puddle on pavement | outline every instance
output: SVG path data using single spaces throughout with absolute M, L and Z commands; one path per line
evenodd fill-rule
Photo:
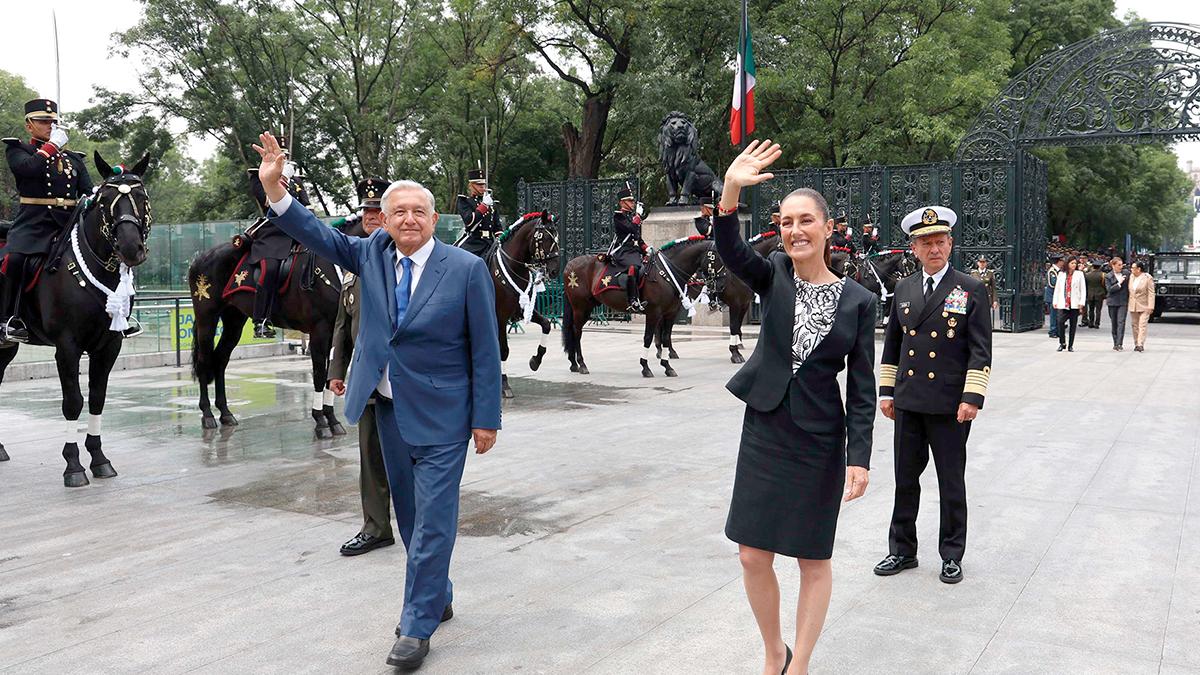
M 459 534 L 463 536 L 480 537 L 500 537 L 537 535 L 562 532 L 568 524 L 539 516 L 539 512 L 544 511 L 547 506 L 530 500 L 463 490 L 460 499 Z
M 637 388 L 629 387 L 620 387 L 582 382 L 557 382 L 536 379 L 532 377 L 518 377 L 510 376 L 509 381 L 515 395 L 514 399 L 504 401 L 504 406 L 515 412 L 572 409 L 586 409 L 598 406 L 609 406 L 627 403 L 629 399 L 625 392 Z
M 321 517 L 335 517 L 362 511 L 359 497 L 358 462 L 330 456 L 309 466 L 278 470 L 272 476 L 210 493 L 209 497 L 220 502 L 234 503 L 263 508 L 272 508 Z

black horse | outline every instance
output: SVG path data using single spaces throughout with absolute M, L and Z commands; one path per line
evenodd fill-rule
M 147 242 L 152 222 L 149 198 L 141 178 L 151 159 L 145 155 L 131 170 L 108 165 L 97 151 L 93 157 L 97 169 L 104 178 L 94 194 L 81 203 L 71 225 L 54 249 L 62 255 L 55 272 L 41 269 L 28 276 L 34 283 L 21 304 L 20 316 L 30 331 L 30 344 L 55 347 L 55 357 L 63 394 L 62 411 L 65 420 L 63 456 L 66 461 L 64 484 L 68 487 L 81 487 L 90 483 L 79 459 L 79 422 L 84 402 L 79 380 L 80 359 L 85 352 L 89 357 L 87 431 L 82 443 L 91 456 L 90 469 L 94 478 L 110 478 L 118 475 L 102 449 L 102 417 L 109 375 L 120 352 L 132 288 L 132 269 L 147 260 Z M 0 348 L 0 380 L 19 350 L 17 345 Z M 9 458 L 0 445 L 0 460 Z
M 558 277 L 560 262 L 560 250 L 555 216 L 548 211 L 526 213 L 501 234 L 499 244 L 489 254 L 487 260 L 494 284 L 501 359 L 503 372 L 509 353 L 507 329 L 511 320 L 529 320 L 541 326 L 542 336 L 537 351 L 528 363 L 532 371 L 538 371 L 546 351 L 552 323 L 534 309 L 536 295 L 544 280 Z M 509 384 L 507 372 L 502 375 L 502 393 L 504 398 L 513 398 L 514 394 Z
M 715 311 L 729 308 L 730 360 L 732 364 L 742 364 L 745 360 L 740 350 L 745 348 L 742 338 L 742 327 L 755 300 L 755 294 L 741 279 L 728 273 L 715 248 L 690 283 L 688 289 L 689 297 L 698 301 L 702 292 L 707 293 L 709 307 Z M 672 334 L 677 314 L 665 317 L 655 341 L 660 359 L 663 348 L 667 349 L 670 359 L 680 359 L 672 345 Z M 768 256 L 771 252 L 780 248 L 780 237 L 776 231 L 771 230 L 750 238 L 747 243 L 762 256 Z
M 710 259 L 709 253 L 716 250 L 712 240 L 697 235 L 669 242 L 652 254 L 646 270 L 642 298 L 646 305 L 643 341 L 644 355 L 640 360 L 643 377 L 654 377 L 649 365 L 653 352 L 653 341 L 659 334 L 661 322 L 667 316 L 676 316 L 681 309 L 682 300 L 690 301 L 685 288 L 690 278 Z M 594 254 L 585 254 L 569 261 L 564 270 L 563 345 L 569 360 L 571 373 L 590 374 L 580 350 L 583 328 L 595 307 L 604 305 L 616 312 L 627 312 L 628 300 L 625 290 L 613 280 L 610 262 Z M 659 362 L 668 378 L 678 375 L 670 362 L 659 355 Z
M 200 386 L 200 406 L 203 429 L 217 429 L 208 393 L 209 384 L 215 384 L 215 401 L 221 425 L 229 428 L 239 423 L 229 408 L 226 395 L 225 374 L 232 352 L 240 340 L 245 323 L 253 314 L 256 290 L 252 277 L 262 269 L 248 269 L 244 262 L 248 253 L 243 239 L 238 239 L 241 244 L 225 243 L 201 253 L 189 267 L 188 278 L 195 314 L 192 371 Z M 286 261 L 280 275 L 280 294 L 272 309 L 270 320 L 273 326 L 301 331 L 309 336 L 308 353 L 311 360 L 313 388 L 311 415 L 315 424 L 314 432 L 317 438 L 326 439 L 347 433 L 334 412 L 332 391 L 327 389 L 327 370 L 341 287 L 341 279 L 335 266 L 298 246 Z M 341 229 L 352 236 L 365 236 L 359 219 L 345 221 Z M 219 321 L 222 334 L 214 347 Z
M 853 279 L 881 298 L 884 320 L 890 315 L 890 309 L 895 287 L 900 280 L 917 272 L 919 268 L 919 262 L 910 250 L 893 249 L 882 251 L 858 258 L 847 258 L 840 273 Z

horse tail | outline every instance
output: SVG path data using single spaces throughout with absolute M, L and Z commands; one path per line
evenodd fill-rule
M 574 355 L 579 351 L 579 342 L 575 335 L 574 324 L 574 310 L 564 290 L 563 300 L 562 331 L 563 350 L 569 357 Z
M 193 302 L 192 348 L 191 373 L 193 379 L 202 383 L 210 382 L 213 377 L 212 350 L 213 344 L 203 345 L 196 329 L 196 321 L 199 315 L 195 310 L 195 302 Z M 187 274 L 189 292 L 195 299 L 198 279 L 205 271 L 213 268 L 220 247 L 214 247 L 199 254 L 190 265 Z M 208 292 L 215 295 L 221 291 L 214 274 L 209 274 L 211 287 Z

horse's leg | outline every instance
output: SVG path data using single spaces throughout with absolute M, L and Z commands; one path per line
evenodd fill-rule
M 192 372 L 199 386 L 199 407 L 202 413 L 202 428 L 207 429 L 217 429 L 217 422 L 212 413 L 208 387 L 213 382 L 215 369 L 215 357 L 213 345 L 218 318 L 217 314 L 203 311 L 198 307 L 195 314 L 193 333 Z
M 740 364 L 746 362 L 740 351 L 742 344 L 741 328 L 749 307 L 740 303 L 736 305 L 730 305 L 730 341 L 729 350 L 731 354 L 730 361 L 735 364 Z
M 594 305 L 588 304 L 577 316 L 575 323 L 575 335 L 576 355 L 580 374 L 586 375 L 591 374 L 585 363 L 581 348 L 583 331 L 585 325 L 590 318 Z
M 653 340 L 659 328 L 659 318 L 655 309 L 647 308 L 645 315 L 645 322 L 643 340 L 644 355 L 640 358 L 641 372 L 642 376 L 646 378 L 653 378 L 654 374 L 649 367 L 650 360 L 657 358 L 654 354 Z
M 664 337 L 664 343 L 666 347 L 669 359 L 674 360 L 678 360 L 680 356 L 673 347 L 673 330 L 678 312 L 674 312 L 669 316 L 663 317 L 660 332 Z
M 90 484 L 84 469 L 79 460 L 79 440 L 78 427 L 79 417 L 83 407 L 83 399 L 79 382 L 79 365 L 82 352 L 74 343 L 61 343 L 57 345 L 55 357 L 63 396 L 62 411 L 64 418 L 64 444 L 62 453 L 67 465 L 63 475 L 65 487 L 80 487 Z
M 331 439 L 335 435 L 345 435 L 345 430 L 335 416 L 333 405 L 334 393 L 326 388 L 328 357 L 332 335 L 331 327 L 323 326 L 309 334 L 309 355 L 311 359 L 314 391 L 312 397 L 311 414 L 315 423 L 314 434 L 319 439 Z M 337 423 L 338 431 L 334 430 L 333 423 Z
M 7 366 L 13 361 L 18 350 L 18 345 L 15 344 L 10 347 L 4 348 L 0 348 L 0 384 L 2 384 Z M 10 459 L 2 443 L 0 443 L 0 461 L 7 461 Z
M 536 372 L 542 363 L 543 358 L 547 351 L 547 346 L 552 328 L 552 324 L 550 320 L 543 316 L 535 310 L 532 315 L 532 321 L 538 324 L 541 328 L 542 333 L 536 354 L 530 360 L 529 365 L 531 370 Z
M 87 426 L 87 432 L 84 445 L 91 457 L 90 468 L 94 478 L 109 478 L 116 477 L 117 473 L 102 449 L 102 415 L 105 402 L 109 376 L 121 349 L 121 340 L 115 338 L 95 353 L 89 353 L 89 383 L 88 400 L 89 416 Z
M 238 421 L 229 408 L 227 398 L 225 375 L 233 351 L 240 340 L 247 317 L 237 309 L 230 307 L 222 314 L 221 321 L 223 327 L 221 337 L 213 353 L 213 370 L 212 375 L 215 385 L 216 406 L 220 414 L 220 424 L 227 427 L 238 426 Z
M 656 320 L 658 324 L 653 328 L 654 333 L 661 332 L 667 336 L 668 357 L 674 352 L 670 347 L 670 329 L 664 326 L 669 317 L 672 324 L 678 312 L 672 312 L 667 316 L 658 316 Z M 660 366 L 663 366 L 666 376 L 671 377 L 677 376 L 677 372 L 672 368 L 669 358 L 665 359 L 659 358 Z M 650 353 L 649 344 L 647 344 L 647 356 Z
M 511 399 L 516 397 L 509 384 L 508 375 L 506 371 L 507 367 L 506 363 L 510 352 L 507 336 L 507 331 L 505 326 L 506 322 L 499 324 L 499 343 L 501 363 L 502 381 L 502 398 Z

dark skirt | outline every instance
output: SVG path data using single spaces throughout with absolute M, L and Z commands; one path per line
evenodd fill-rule
M 845 433 L 816 434 L 805 431 L 794 423 L 785 397 L 784 402 L 772 412 L 762 413 L 747 406 L 745 415 L 732 498 L 725 531 L 728 538 L 740 544 L 802 559 L 831 559 L 846 472 Z

